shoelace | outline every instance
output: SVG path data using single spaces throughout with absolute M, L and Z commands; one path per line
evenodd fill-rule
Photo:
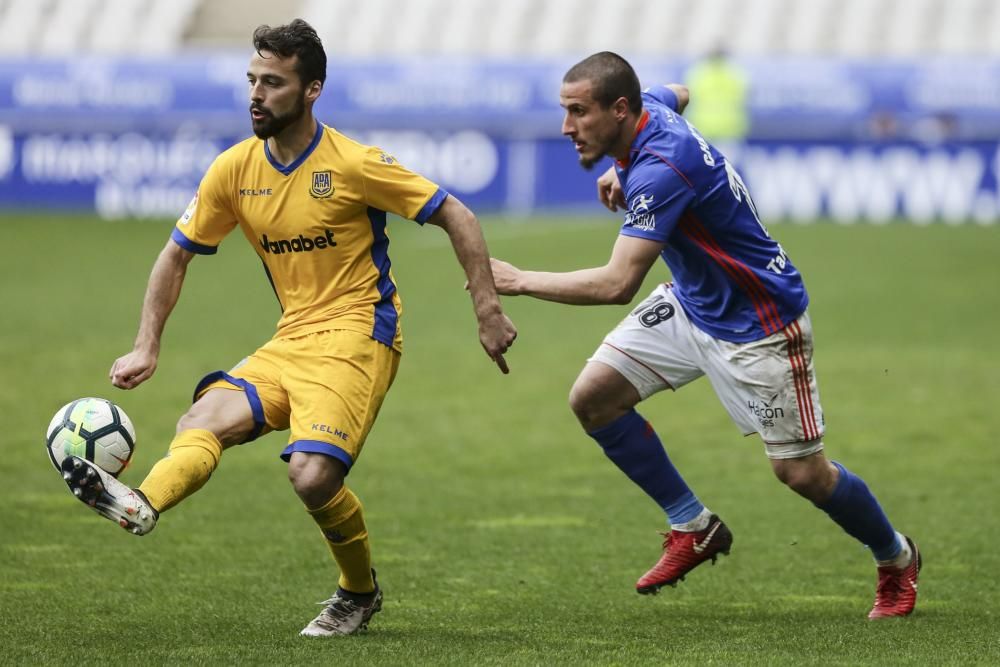
M 875 606 L 891 606 L 895 604 L 903 590 L 901 583 L 902 574 L 893 572 L 888 571 L 880 571 L 876 594 Z
M 667 550 L 671 542 L 672 531 L 670 532 L 661 532 L 660 534 L 665 538 L 663 544 L 663 550 Z
M 326 608 L 314 622 L 328 629 L 337 629 L 352 614 L 359 608 L 353 601 L 335 596 L 318 604 L 327 606 Z

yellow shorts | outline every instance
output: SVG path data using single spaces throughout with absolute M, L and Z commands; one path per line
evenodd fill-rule
M 290 338 L 274 338 L 228 372 L 218 371 L 203 378 L 195 390 L 195 400 L 213 387 L 245 391 L 256 424 L 246 442 L 258 437 L 265 427 L 275 430 L 290 429 L 288 445 L 280 455 L 287 462 L 293 452 L 320 453 L 334 457 L 343 462 L 349 470 L 356 460 L 397 371 L 400 357 L 399 352 L 363 334 L 345 330 L 331 330 Z

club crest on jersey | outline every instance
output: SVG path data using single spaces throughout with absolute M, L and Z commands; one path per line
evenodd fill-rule
M 312 172 L 312 180 L 310 190 L 310 195 L 315 198 L 326 198 L 333 194 L 334 188 L 332 184 L 332 172 L 329 170 Z

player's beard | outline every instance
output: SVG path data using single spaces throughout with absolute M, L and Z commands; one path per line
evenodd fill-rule
M 618 140 L 620 135 L 620 129 L 616 128 L 617 129 L 604 136 L 598 136 L 588 144 L 597 148 L 593 155 L 588 157 L 581 154 L 578 159 L 580 164 L 584 169 L 589 171 L 606 156 L 611 154 L 611 152 Z
M 292 110 L 284 114 L 276 116 L 269 110 L 259 105 L 252 105 L 251 109 L 257 110 L 262 112 L 266 115 L 265 119 L 258 121 L 252 119 L 252 128 L 255 135 L 261 139 L 266 139 L 275 136 L 294 123 L 301 119 L 305 113 L 305 105 L 303 100 L 299 98 Z
M 579 158 L 579 163 L 586 171 L 591 171 L 596 164 L 603 159 L 606 153 L 601 153 L 596 156 L 591 158 L 585 157 L 581 155 Z

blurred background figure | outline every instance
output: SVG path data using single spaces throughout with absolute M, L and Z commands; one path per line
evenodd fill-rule
M 714 145 L 735 165 L 739 162 L 750 125 L 750 119 L 748 106 L 749 80 L 743 69 L 731 60 L 725 48 L 719 46 L 710 52 L 707 57 L 695 63 L 685 74 L 685 82 L 690 92 L 691 101 L 684 114 L 704 138 Z
M 865 132 L 860 136 L 861 140 L 868 140 L 876 142 L 889 141 L 898 139 L 900 130 L 899 125 L 899 120 L 894 112 L 890 110 L 877 110 L 871 114 L 865 127 Z
M 924 117 L 915 122 L 911 130 L 911 135 L 915 140 L 925 144 L 936 145 L 945 144 L 960 137 L 960 125 L 958 119 L 954 113 L 944 111 Z

